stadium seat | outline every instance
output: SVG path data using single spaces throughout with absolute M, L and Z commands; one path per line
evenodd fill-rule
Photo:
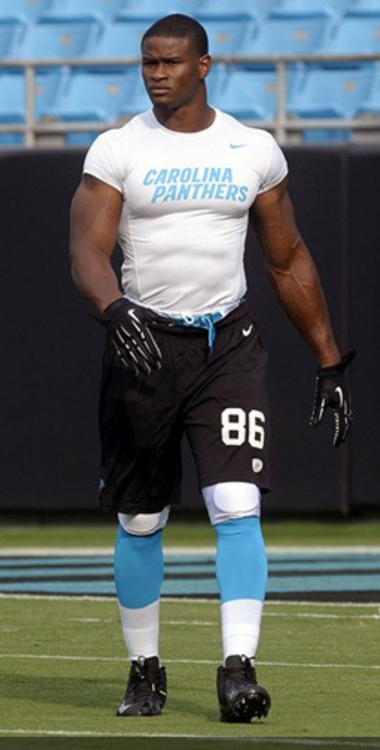
M 98 132 L 86 131 L 84 132 L 75 132 L 67 133 L 65 137 L 65 141 L 68 146 L 73 146 L 79 148 L 85 148 L 87 149 L 100 133 L 101 131 Z
M 30 0 L 1 0 L 0 5 L 0 20 L 7 19 L 11 19 L 23 21 L 23 22 L 34 21 L 42 15 L 45 11 L 52 10 L 57 4 L 58 0 L 33 0 L 33 2 Z
M 376 64 L 372 84 L 367 96 L 362 101 L 356 113 L 357 116 L 363 116 L 368 115 L 378 117 L 380 117 L 380 68 L 379 64 Z
M 10 19 L 8 20 L 0 21 L 0 58 L 7 58 L 18 54 L 22 38 L 25 31 L 25 24 L 19 21 L 14 21 Z
M 36 23 L 29 26 L 19 52 L 19 56 L 24 59 L 60 58 L 77 57 L 94 53 L 96 41 L 102 31 L 102 26 L 99 22 L 93 21 L 78 20 L 68 21 L 49 21 Z
M 141 39 L 147 27 L 145 22 L 141 21 L 117 22 L 106 24 L 103 35 L 96 50 L 96 55 L 101 58 L 104 57 L 140 57 L 140 45 Z
M 152 104 L 147 93 L 141 76 L 141 72 L 139 70 L 133 82 L 133 87 L 129 98 L 124 101 L 121 114 L 124 116 L 132 116 L 151 108 Z
M 262 119 L 273 120 L 276 116 L 278 96 L 278 84 L 276 72 L 272 70 L 262 70 L 236 67 L 226 73 L 224 84 L 213 97 L 213 103 L 217 107 L 240 119 Z M 288 95 L 292 87 L 295 73 L 292 69 L 287 76 Z
M 216 18 L 223 17 L 245 16 L 253 19 L 262 18 L 275 8 L 279 0 L 236 0 L 232 3 L 231 0 L 198 0 L 195 10 L 195 14 L 197 19 L 201 20 L 203 16 Z
M 180 13 L 193 16 L 197 1 L 199 0 L 160 0 L 160 3 L 155 0 L 126 0 L 122 9 L 118 15 L 116 20 L 124 21 L 133 20 L 143 20 L 152 22 L 166 15 L 174 13 Z
M 23 122 L 25 118 L 25 82 L 24 74 L 20 71 L 0 71 L 0 123 L 11 123 L 18 124 Z
M 0 147 L 7 146 L 11 147 L 14 146 L 19 146 L 24 144 L 24 137 L 22 133 L 0 133 Z
M 101 124 L 116 120 L 125 115 L 124 109 L 135 95 L 137 77 L 142 78 L 135 66 L 122 70 L 108 71 L 104 69 L 92 70 L 79 70 L 72 73 L 66 84 L 65 88 L 55 105 L 49 108 L 47 114 L 51 118 L 65 122 L 90 121 L 98 120 Z M 73 131 L 65 134 L 65 143 L 70 146 L 81 147 L 88 147 L 98 135 L 100 131 Z M 147 109 L 146 105 L 140 109 Z M 131 114 L 135 114 L 134 110 Z
M 366 14 L 368 12 L 376 12 L 380 13 L 380 0 L 351 0 L 350 11 L 351 9 L 358 13 L 364 12 L 362 13 Z
M 25 122 L 25 77 L 22 70 L 13 69 L 0 71 L 0 124 L 20 124 Z M 40 120 L 47 115 L 48 109 L 52 104 L 57 96 L 63 80 L 68 73 L 57 68 L 42 70 L 36 75 L 36 82 L 34 102 L 36 120 Z M 22 133 L 0 133 L 0 145 L 19 145 L 24 143 L 24 137 Z
M 210 70 L 206 80 L 208 102 L 213 106 L 218 106 L 217 102 L 221 92 L 225 84 L 228 73 L 229 66 L 228 66 L 223 63 L 218 63 L 214 62 Z
M 52 20 L 58 18 L 58 20 L 63 20 L 68 18 L 73 19 L 91 19 L 98 20 L 103 22 L 107 20 L 113 19 L 125 2 L 125 0 L 61 0 L 58 6 L 47 11 L 43 15 L 43 20 Z
M 352 8 L 343 18 L 341 22 L 336 28 L 332 36 L 326 45 L 324 51 L 335 54 L 355 54 L 374 53 L 378 54 L 380 51 L 380 13 L 359 11 Z
M 359 65 L 351 64 L 351 68 L 337 69 L 315 65 L 308 67 L 297 75 L 289 101 L 288 110 L 289 114 L 297 117 L 312 118 L 341 118 L 350 119 L 355 116 L 361 104 L 369 95 L 374 78 L 374 66 L 372 62 Z
M 332 14 L 342 15 L 353 0 L 307 0 L 307 2 L 304 0 L 279 0 L 278 8 L 275 8 L 283 13 L 298 13 L 302 16 L 309 16 L 322 11 Z
M 129 101 L 135 86 L 136 76 L 136 68 L 127 68 L 121 72 L 110 72 L 91 70 L 75 70 L 68 78 L 65 86 L 55 104 L 49 108 L 47 114 L 52 118 L 69 122 L 78 121 L 89 121 L 110 122 L 116 120 L 121 114 L 124 104 Z
M 351 140 L 351 131 L 348 129 L 306 129 L 303 133 L 302 138 L 303 142 L 308 144 L 317 143 L 326 143 L 347 142 Z
M 330 34 L 334 21 L 326 12 L 320 12 L 306 16 L 299 14 L 283 13 L 276 11 L 259 25 L 257 33 L 251 33 L 251 37 L 246 37 L 245 43 L 240 49 L 241 54 L 261 55 L 282 54 L 299 54 L 318 53 L 324 46 Z
M 246 16 L 234 17 L 223 16 L 218 19 L 204 15 L 198 15 L 199 20 L 205 28 L 207 32 L 209 40 L 209 47 L 211 55 L 220 56 L 240 55 L 242 49 L 248 42 L 248 38 L 252 36 L 257 25 L 255 21 L 248 21 Z
M 4 70 L 0 72 L 0 123 L 21 123 L 25 121 L 25 77 L 23 71 L 18 69 Z M 35 116 L 37 120 L 43 118 L 59 93 L 60 88 L 67 75 L 67 70 L 51 69 L 42 70 L 37 73 L 36 80 L 34 105 L 35 103 Z

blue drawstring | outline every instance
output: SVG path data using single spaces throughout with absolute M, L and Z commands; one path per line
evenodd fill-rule
M 180 325 L 192 327 L 198 327 L 206 329 L 208 332 L 208 346 L 211 354 L 216 336 L 215 323 L 219 321 L 223 316 L 218 312 L 203 315 L 195 316 L 189 316 L 185 315 L 173 316 L 173 319 Z

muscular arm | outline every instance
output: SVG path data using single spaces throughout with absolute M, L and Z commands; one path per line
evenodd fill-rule
M 340 353 L 337 347 L 332 330 L 326 305 L 317 270 L 296 226 L 291 202 L 286 189 L 285 179 L 280 185 L 258 196 L 251 210 L 251 220 L 265 257 L 268 277 L 275 290 L 278 298 L 287 315 L 311 347 L 321 366 L 333 365 L 340 361 Z
M 70 246 L 71 269 L 73 280 L 81 294 L 100 312 L 121 296 L 116 276 L 112 268 L 111 259 L 115 247 L 119 222 L 122 208 L 122 196 L 118 191 L 105 183 L 89 175 L 85 175 L 74 196 L 71 207 L 71 223 Z

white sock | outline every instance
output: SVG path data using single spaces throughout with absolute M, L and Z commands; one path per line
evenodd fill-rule
M 235 655 L 244 655 L 250 658 L 255 657 L 257 650 L 259 641 L 261 620 L 263 607 L 263 602 L 258 600 L 248 599 L 239 599 L 226 602 L 221 605 L 221 621 L 224 661 L 228 656 Z
M 124 639 L 126 645 L 130 660 L 137 660 L 138 656 L 143 656 L 147 658 L 159 655 L 159 599 L 148 606 L 141 608 L 127 608 L 119 603 L 119 608 Z

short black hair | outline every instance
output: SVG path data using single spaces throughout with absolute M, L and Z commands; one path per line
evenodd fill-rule
M 171 14 L 158 20 L 151 26 L 147 30 L 144 34 L 141 41 L 141 48 L 146 39 L 155 36 L 181 38 L 191 38 L 196 49 L 200 56 L 208 55 L 208 39 L 207 34 L 203 26 L 193 18 L 182 14 Z

